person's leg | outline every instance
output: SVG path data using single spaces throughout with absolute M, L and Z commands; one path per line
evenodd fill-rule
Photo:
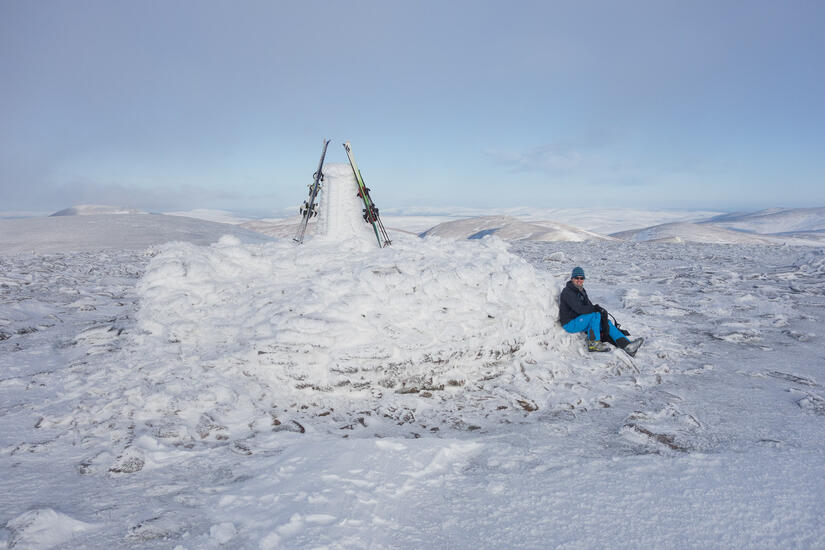
M 594 341 L 600 341 L 600 326 L 601 315 L 597 312 L 592 313 L 581 315 L 577 317 L 563 326 L 566 331 L 570 333 L 587 332 L 589 336 L 592 334 Z
M 618 343 L 621 338 L 628 339 L 612 322 L 608 322 L 609 332 L 608 332 L 610 337 L 614 343 Z

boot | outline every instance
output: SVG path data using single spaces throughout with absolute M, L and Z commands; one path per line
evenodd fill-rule
M 618 347 L 622 349 L 629 355 L 632 357 L 635 357 L 636 353 L 641 345 L 643 344 L 645 338 L 640 338 L 630 341 L 626 338 L 619 338 L 616 343 Z
M 610 351 L 610 347 L 605 343 L 600 341 L 594 340 L 589 337 L 586 340 L 587 351 L 592 352 L 606 352 Z

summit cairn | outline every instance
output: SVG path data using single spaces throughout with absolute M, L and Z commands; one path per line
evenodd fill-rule
M 362 202 L 358 195 L 358 185 L 349 164 L 341 163 L 331 163 L 325 167 L 325 183 L 319 218 L 318 236 L 324 240 L 333 241 L 343 241 L 352 239 L 375 242 L 375 238 L 371 226 L 364 222 L 362 215 Z
M 369 241 L 375 238 L 381 248 L 391 245 L 390 238 L 380 219 L 378 210 L 371 198 L 351 151 L 351 146 L 347 141 L 344 145 L 350 164 L 338 163 L 324 165 L 329 140 L 325 140 L 318 168 L 314 174 L 314 182 L 310 185 L 309 197 L 301 206 L 302 219 L 294 241 L 301 245 L 310 218 L 318 216 L 315 231 L 317 238 L 327 241 L 344 241 L 353 239 Z

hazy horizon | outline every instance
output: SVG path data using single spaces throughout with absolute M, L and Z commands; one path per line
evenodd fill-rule
M 594 2 L 579 6 L 561 2 L 423 2 L 408 4 L 369 1 L 352 4 L 316 0 L 294 4 L 251 1 L 234 4 L 190 1 L 125 3 L 50 1 L 0 4 L 0 120 L 0 210 L 54 211 L 76 204 L 107 204 L 156 211 L 205 208 L 265 212 L 301 204 L 317 164 L 323 138 L 332 139 L 326 162 L 347 162 L 341 143 L 348 141 L 380 208 L 457 204 L 474 209 L 530 205 L 541 207 L 709 208 L 727 211 L 750 211 L 780 205 L 794 208 L 825 203 L 825 73 L 819 52 L 825 51 L 825 4 L 800 1 L 781 4 L 770 2 Z

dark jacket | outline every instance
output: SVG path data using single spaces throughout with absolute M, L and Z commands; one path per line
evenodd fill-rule
M 561 324 L 564 325 L 581 315 L 596 312 L 594 306 L 588 297 L 586 291 L 575 286 L 572 280 L 569 280 L 560 295 L 559 302 L 559 319 Z

